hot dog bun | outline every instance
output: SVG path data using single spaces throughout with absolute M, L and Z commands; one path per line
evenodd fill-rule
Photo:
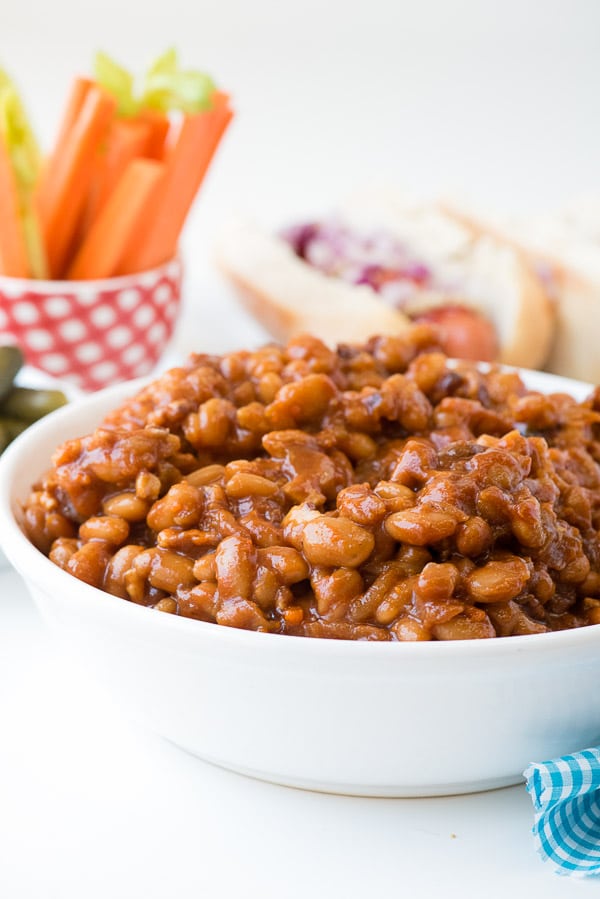
M 515 230 L 517 238 L 533 262 L 544 273 L 555 296 L 557 327 L 547 366 L 548 371 L 597 384 L 600 379 L 600 203 L 589 202 L 554 216 L 547 216 L 519 223 Z
M 501 239 L 509 241 L 525 255 L 544 283 L 555 307 L 556 326 L 545 369 L 553 373 L 593 383 L 600 383 L 600 241 L 600 201 L 588 201 L 558 214 L 523 218 L 501 223 L 488 223 L 479 226 L 497 232 Z M 472 216 L 468 218 L 455 207 L 446 211 L 473 227 L 478 227 Z
M 403 314 L 386 306 L 368 286 L 350 286 L 341 280 L 327 277 L 298 258 L 287 242 L 246 220 L 236 219 L 223 231 L 217 244 L 217 261 L 221 268 L 234 283 L 245 306 L 276 339 L 285 342 L 296 334 L 308 332 L 328 342 L 355 342 L 357 338 L 375 334 L 398 334 L 410 327 L 410 320 Z
M 246 221 L 232 222 L 217 242 L 217 262 L 238 288 L 243 303 L 275 337 L 284 341 L 300 331 L 309 331 L 331 343 L 361 340 L 374 333 L 398 333 L 408 326 L 410 317 L 436 307 L 464 305 L 484 314 L 495 326 L 499 347 L 499 361 L 514 366 L 539 367 L 547 360 L 554 323 L 551 304 L 543 285 L 525 254 L 494 233 L 460 220 L 437 204 L 408 204 L 397 194 L 367 192 L 350 198 L 338 212 L 338 219 L 350 228 L 364 233 L 385 231 L 434 272 L 436 287 L 416 290 L 400 311 L 386 304 L 376 292 L 366 285 L 355 286 L 324 274 L 300 259 L 285 240 Z

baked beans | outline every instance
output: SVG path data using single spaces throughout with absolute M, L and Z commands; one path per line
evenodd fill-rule
M 335 351 L 308 335 L 252 352 L 192 356 L 185 366 L 172 369 L 107 416 L 96 432 L 67 442 L 54 454 L 52 469 L 33 488 L 24 508 L 25 528 L 31 540 L 61 569 L 113 595 L 160 611 L 234 627 L 296 635 L 344 639 L 413 641 L 486 638 L 539 633 L 600 622 L 600 389 L 582 404 L 563 394 L 546 396 L 527 390 L 516 373 L 448 360 L 437 348 L 433 331 L 418 325 L 407 336 L 371 338 L 364 346 L 341 345 Z

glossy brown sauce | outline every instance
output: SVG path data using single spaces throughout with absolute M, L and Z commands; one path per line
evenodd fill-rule
M 25 508 L 26 529 L 32 541 L 58 565 L 80 579 L 127 600 L 170 613 L 234 627 L 307 636 L 376 640 L 444 640 L 531 634 L 600 622 L 600 392 L 581 404 L 564 395 L 545 396 L 527 391 L 518 375 L 493 368 L 486 374 L 469 362 L 451 363 L 436 347 L 433 331 L 417 325 L 408 336 L 370 339 L 363 347 L 340 346 L 335 352 L 309 336 L 287 344 L 220 356 L 194 355 L 185 366 L 171 370 L 112 413 L 95 433 L 65 443 L 54 455 L 53 467 L 32 491 Z

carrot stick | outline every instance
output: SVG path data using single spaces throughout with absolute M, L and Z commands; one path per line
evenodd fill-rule
M 63 117 L 57 138 L 55 144 L 55 152 L 59 152 L 61 148 L 64 144 L 73 126 L 80 113 L 90 89 L 94 84 L 92 80 L 84 77 L 77 77 L 73 83 L 71 91 Z
M 61 277 L 66 266 L 68 255 L 84 205 L 94 170 L 96 149 L 105 135 L 116 108 L 116 100 L 103 90 L 95 86 L 90 86 L 69 132 L 64 138 L 60 154 L 55 153 L 45 173 L 43 194 L 44 200 L 40 212 L 51 278 Z
M 22 228 L 18 190 L 10 158 L 3 140 L 0 140 L 0 274 L 16 277 L 29 277 L 30 273 L 24 232 Z
M 185 116 L 180 132 L 174 144 L 166 154 L 166 173 L 151 204 L 145 226 L 136 233 L 121 259 L 117 273 L 124 274 L 152 268 L 166 261 L 174 255 L 182 227 L 220 140 L 232 116 L 225 94 L 219 94 L 212 109 L 202 113 Z
M 84 280 L 109 277 L 114 274 L 124 247 L 131 236 L 140 226 L 146 216 L 149 202 L 165 171 L 164 164 L 154 160 L 134 159 L 128 165 L 89 231 L 67 273 L 68 278 Z
M 162 160 L 166 140 L 170 125 L 168 117 L 164 114 L 155 110 L 149 109 L 144 109 L 139 111 L 134 120 L 137 123 L 144 124 L 148 129 L 148 138 L 143 155 L 148 158 Z
M 92 181 L 83 218 L 82 229 L 84 234 L 93 224 L 130 162 L 137 157 L 144 156 L 150 135 L 150 128 L 146 124 L 132 120 L 116 120 L 111 123 L 106 140 L 106 146 L 97 155 Z
M 77 77 L 73 83 L 56 140 L 54 146 L 54 150 L 43 166 L 43 172 L 36 193 L 36 204 L 40 214 L 44 213 L 49 201 L 48 196 L 50 192 L 49 186 L 51 182 L 45 175 L 45 170 L 55 168 L 57 161 L 64 151 L 65 144 L 73 126 L 81 110 L 84 101 L 93 83 L 89 78 Z

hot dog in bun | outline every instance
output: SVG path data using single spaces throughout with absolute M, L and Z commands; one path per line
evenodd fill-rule
M 331 343 L 361 340 L 375 333 L 400 333 L 413 321 L 428 321 L 438 326 L 444 348 L 451 355 L 534 368 L 543 367 L 550 349 L 554 325 L 553 309 L 546 288 L 531 258 L 508 240 L 433 203 L 410 203 L 388 192 L 364 193 L 349 200 L 333 218 L 303 223 L 275 234 L 243 219 L 231 222 L 221 235 L 217 245 L 217 259 L 223 271 L 234 282 L 245 305 L 276 339 L 283 340 L 306 330 Z

